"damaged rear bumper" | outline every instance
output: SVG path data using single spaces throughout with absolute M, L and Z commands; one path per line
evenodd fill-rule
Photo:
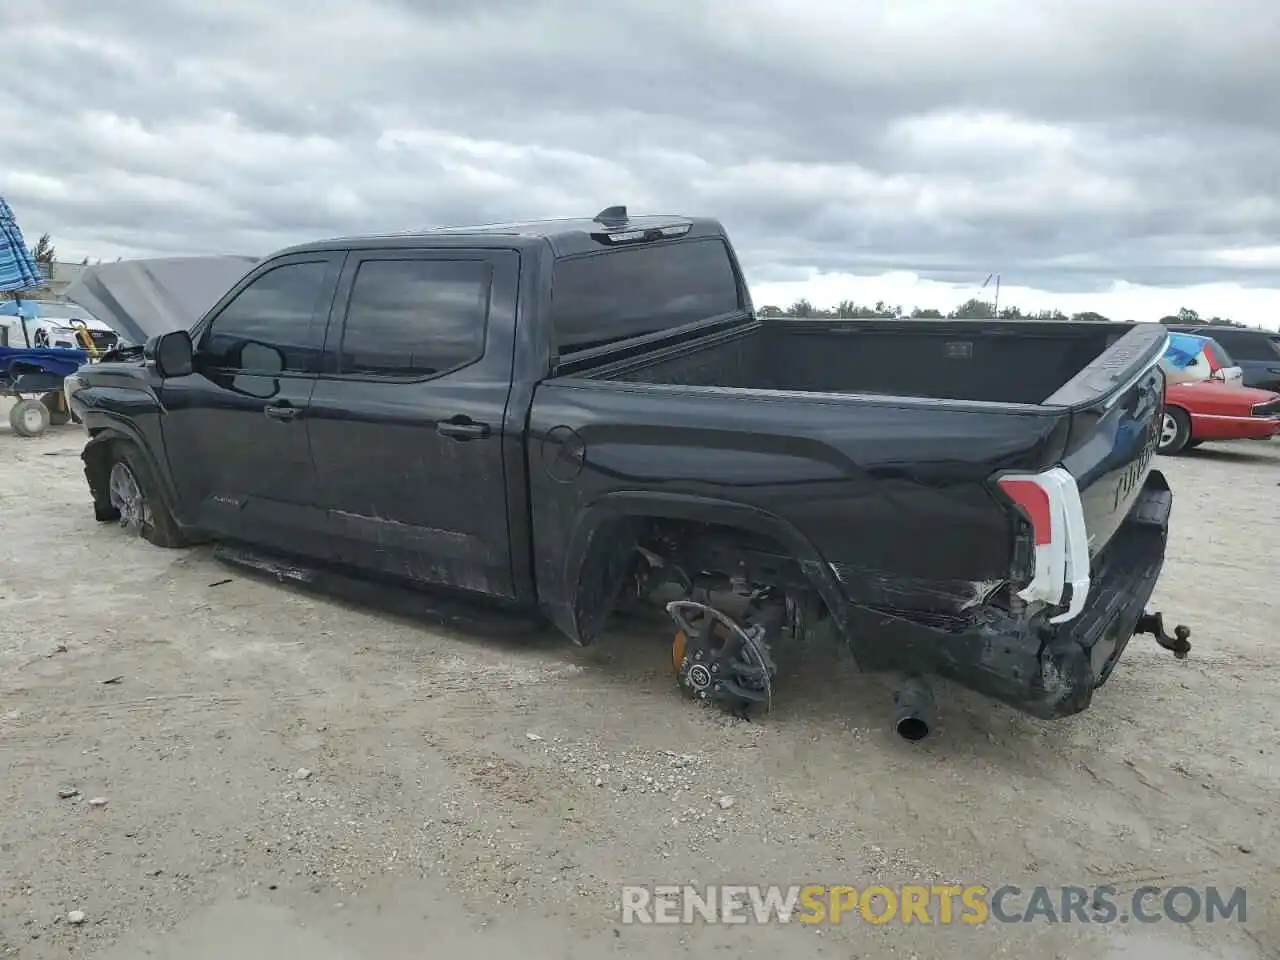
M 864 665 L 873 670 L 892 670 L 910 674 L 936 674 L 1036 717 L 1052 720 L 1086 710 L 1096 689 L 1107 681 L 1135 631 L 1152 633 L 1179 657 L 1187 655 L 1186 629 L 1180 628 L 1176 639 L 1165 635 L 1158 615 L 1147 615 L 1146 608 L 1163 568 L 1173 496 L 1162 473 L 1151 471 L 1135 504 L 1101 555 L 1093 560 L 1089 595 L 1085 607 L 1070 621 L 1053 625 L 1046 614 L 1021 616 L 988 607 L 966 625 L 953 624 L 946 628 L 898 617 L 851 624 L 855 633 L 862 627 L 886 640 Z
M 1163 568 L 1173 496 L 1162 473 L 1152 471 L 1134 507 L 1094 565 L 1089 601 L 1078 617 L 1056 626 L 1039 617 L 1028 620 L 1009 617 L 986 622 L 962 646 L 978 656 L 959 660 L 949 657 L 940 673 L 1031 715 L 1047 719 L 1069 716 L 1088 708 L 1095 690 L 1107 681 L 1136 630 L 1151 632 L 1160 628 L 1158 618 L 1146 615 L 1146 608 Z M 1186 639 L 1183 631 L 1178 656 L 1185 656 Z

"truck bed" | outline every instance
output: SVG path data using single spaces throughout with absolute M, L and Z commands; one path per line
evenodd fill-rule
M 716 514 L 704 504 L 728 504 L 749 525 L 778 517 L 777 541 L 811 551 L 814 567 L 833 574 L 842 600 L 870 615 L 964 621 L 988 605 L 988 590 L 1008 582 L 1033 549 L 994 490 L 997 476 L 1059 471 L 1079 501 L 1075 569 L 1097 563 L 1144 489 L 1158 431 L 1164 377 L 1158 365 L 1166 335 L 1156 324 L 976 321 L 812 321 L 737 319 L 657 342 L 629 346 L 630 354 L 565 370 L 539 383 L 531 410 L 531 510 L 538 556 L 578 557 L 573 518 L 584 506 L 654 496 L 692 520 Z M 567 569 L 539 565 L 539 585 L 550 595 L 578 596 Z M 584 621 L 581 610 L 560 609 L 555 620 L 571 635 Z M 858 650 L 864 663 L 890 651 Z
M 947 400 L 1028 404 L 1041 404 L 1080 373 L 1132 328 L 1120 323 L 1061 323 L 1041 321 L 961 321 L 877 320 L 822 321 L 766 319 L 755 324 L 600 369 L 588 375 L 596 379 L 766 390 L 920 397 Z

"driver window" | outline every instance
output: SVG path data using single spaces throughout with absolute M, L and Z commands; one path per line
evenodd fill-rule
M 198 352 L 203 366 L 271 375 L 282 373 L 319 373 L 325 321 L 316 317 L 326 285 L 329 264 L 323 261 L 284 264 L 257 277 L 215 317 L 203 336 Z

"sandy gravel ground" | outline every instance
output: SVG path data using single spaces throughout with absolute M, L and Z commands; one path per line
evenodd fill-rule
M 738 723 L 680 701 L 672 683 L 667 630 L 640 626 L 583 652 L 549 635 L 518 642 L 481 641 L 311 596 L 225 568 L 203 550 L 164 552 L 92 519 L 80 468 L 78 427 L 26 440 L 0 434 L 0 958 L 404 958 L 478 951 L 496 958 L 588 957 L 1071 958 L 1215 960 L 1280 956 L 1280 857 L 1275 820 L 1280 794 L 1280 630 L 1276 628 L 1280 443 L 1227 445 L 1157 462 L 1176 487 L 1175 525 L 1159 606 L 1194 629 L 1192 657 L 1183 663 L 1139 639 L 1088 714 L 1051 726 L 943 687 L 937 735 L 914 746 L 888 729 L 887 689 L 840 666 L 816 665 L 784 686 L 774 713 L 762 723 Z M 940 883 L 1247 886 L 1245 924 L 1034 924 L 961 929 L 848 922 L 838 927 L 623 927 L 617 907 L 620 883 Z

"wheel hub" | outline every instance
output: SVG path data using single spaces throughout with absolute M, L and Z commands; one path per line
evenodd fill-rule
M 688 696 L 717 704 L 735 715 L 744 717 L 752 707 L 762 707 L 766 713 L 771 708 L 772 682 L 776 669 L 769 655 L 763 627 L 757 625 L 741 626 L 726 614 L 707 604 L 687 600 L 670 602 L 666 608 L 678 627 L 673 650 L 673 664 L 680 687 Z
M 1171 414 L 1165 413 L 1163 417 L 1160 441 L 1162 445 L 1167 445 L 1175 439 L 1177 432 L 1177 424 Z
M 712 685 L 712 675 L 708 667 L 700 663 L 695 663 L 687 666 L 685 677 L 686 683 L 695 690 L 703 691 Z
M 150 512 L 136 477 L 125 462 L 117 462 L 112 468 L 109 478 L 109 495 L 112 506 L 119 512 L 121 527 L 133 527 L 139 530 L 150 521 Z
M 34 432 L 39 430 L 43 423 L 43 419 L 39 410 L 33 408 L 29 408 L 22 411 L 21 415 L 24 427 L 29 431 Z

